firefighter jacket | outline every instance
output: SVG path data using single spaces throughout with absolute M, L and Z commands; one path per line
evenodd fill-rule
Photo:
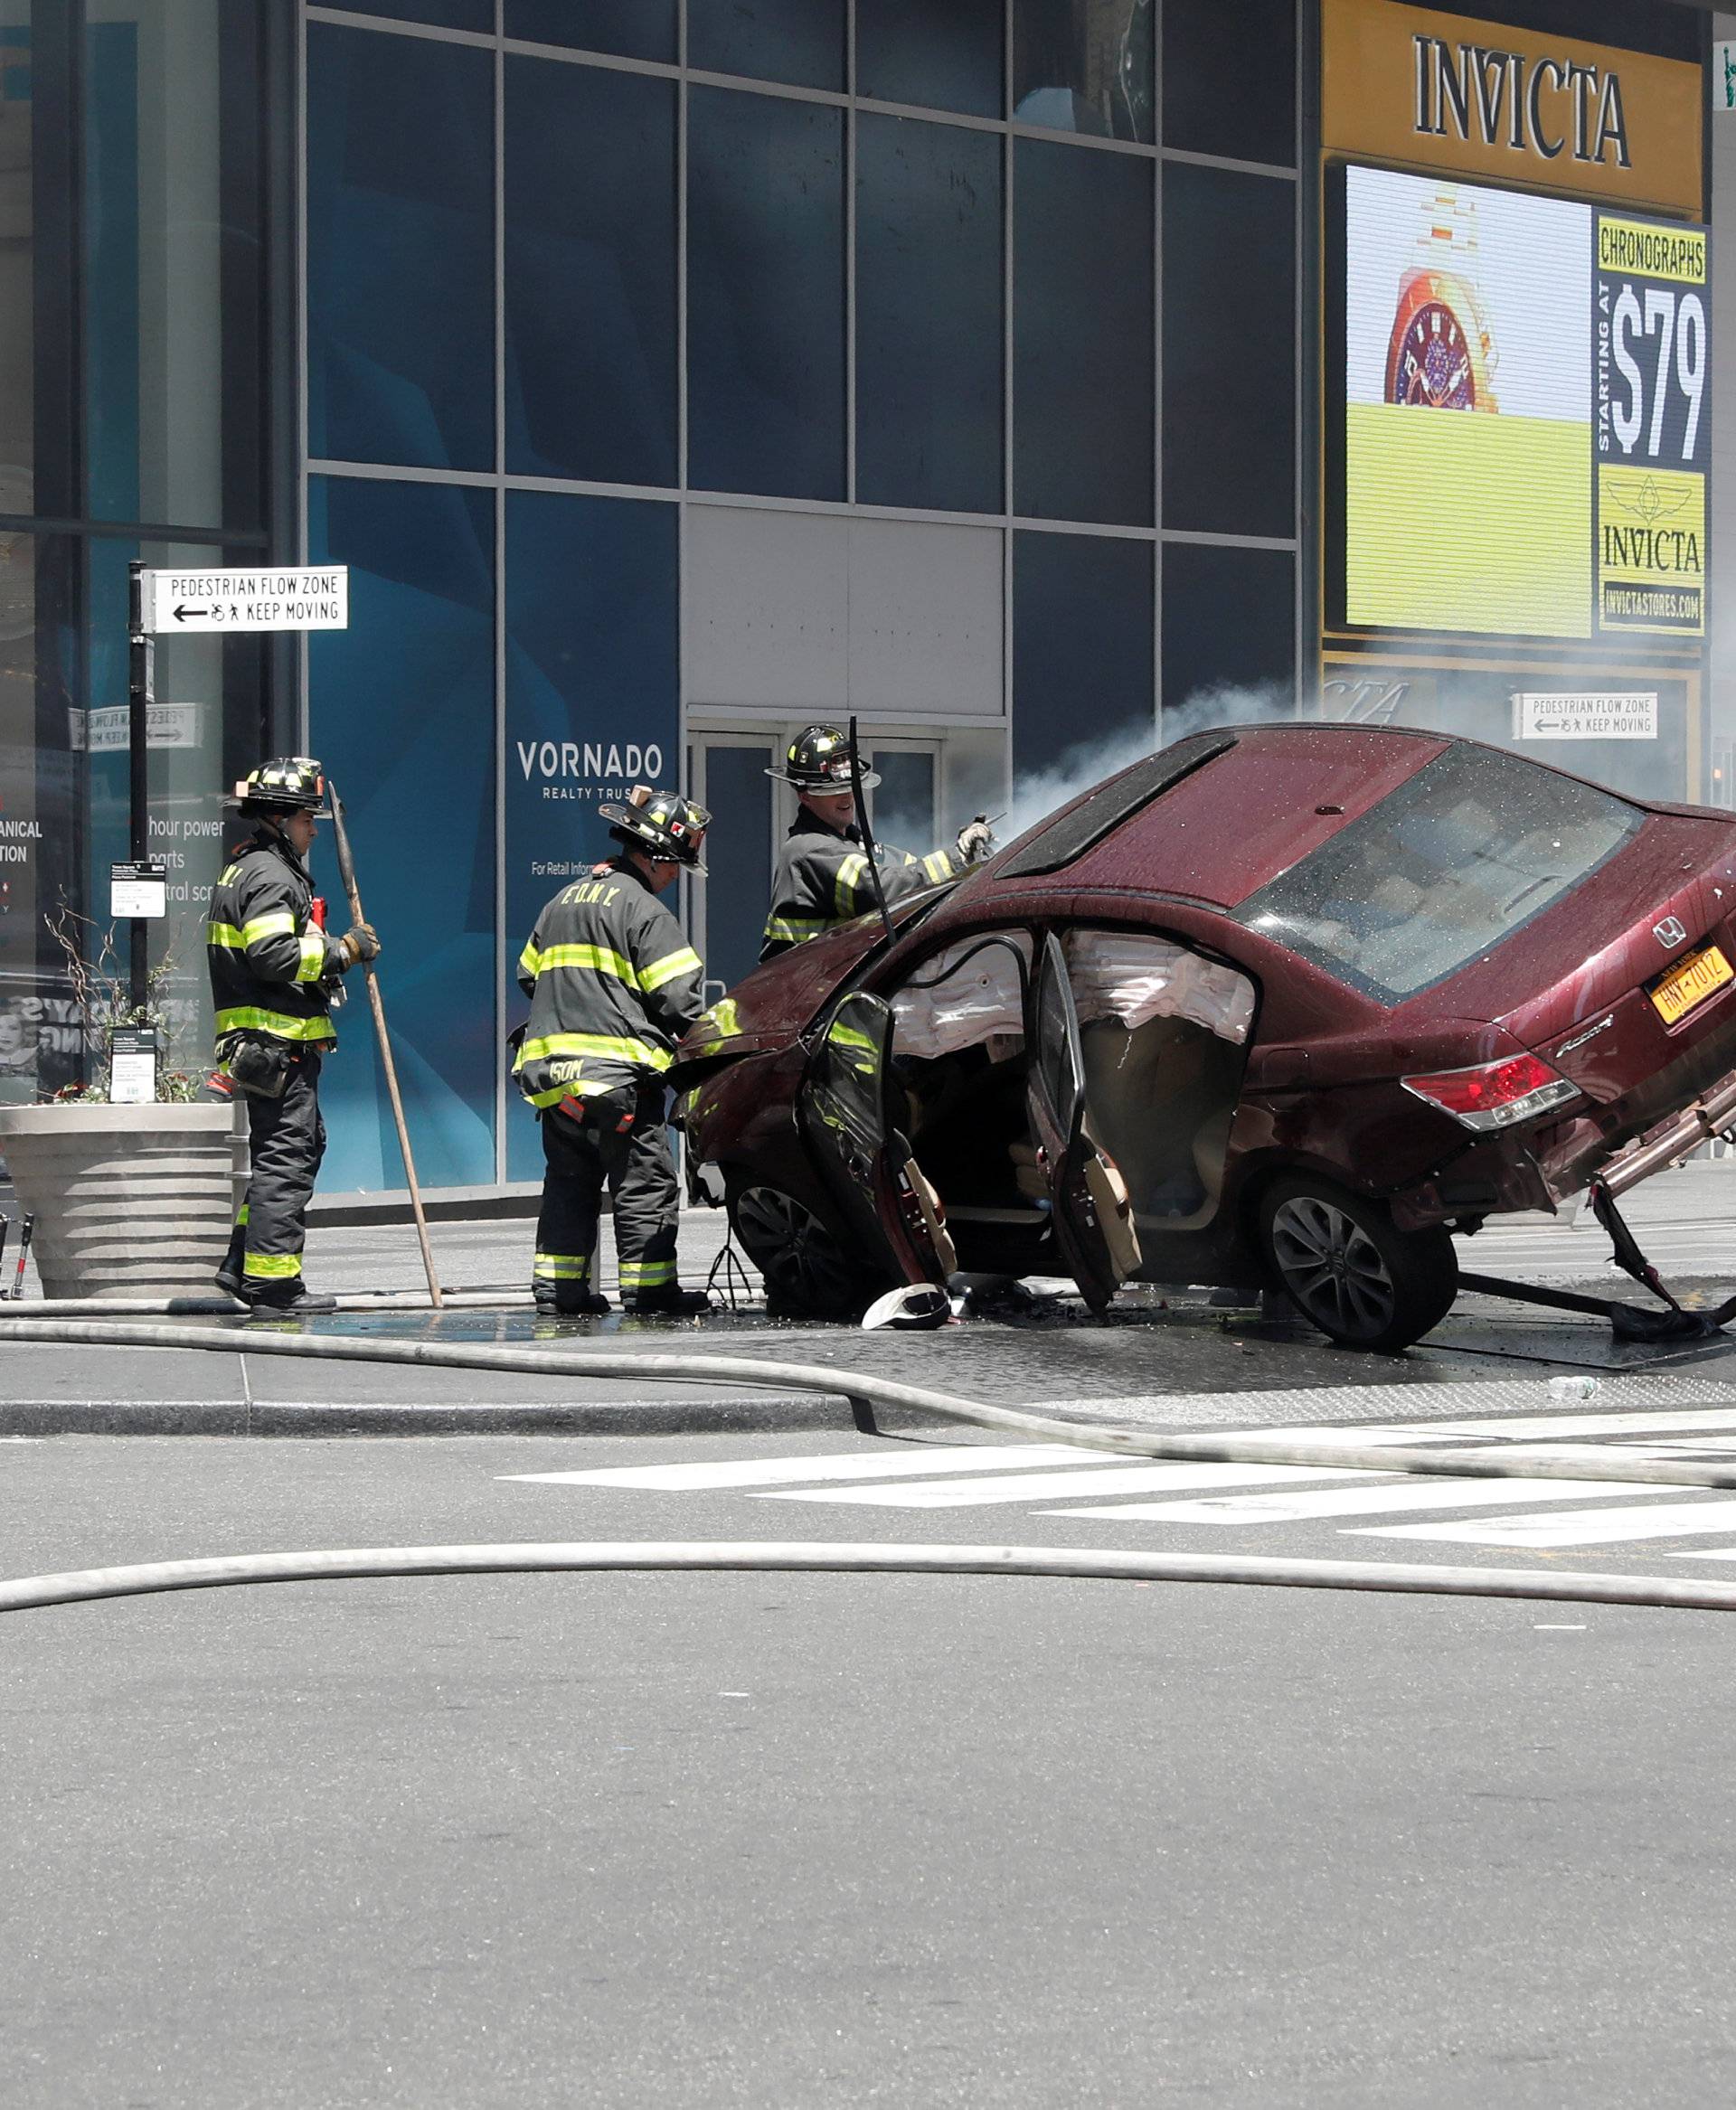
M 514 1069 L 522 1091 L 532 1105 L 542 1109 L 570 1097 L 582 1100 L 651 1079 L 670 1068 L 678 1040 L 703 1015 L 703 966 L 675 918 L 629 862 L 622 857 L 565 888 L 545 906 L 519 961 L 519 983 L 532 1001 L 531 1014 Z
M 829 827 L 804 805 L 788 833 L 774 874 L 771 906 L 759 955 L 762 962 L 877 908 L 868 857 L 855 826 L 841 831 Z M 907 852 L 876 844 L 882 884 L 889 904 L 956 877 L 966 870 L 966 860 L 952 852 L 939 849 L 920 859 Z
M 207 929 L 207 956 L 217 1040 L 239 1031 L 300 1044 L 323 1045 L 334 1042 L 336 1035 L 329 1015 L 333 987 L 341 975 L 339 943 L 315 925 L 312 915 L 313 881 L 285 840 L 263 826 L 222 870 L 212 894 Z

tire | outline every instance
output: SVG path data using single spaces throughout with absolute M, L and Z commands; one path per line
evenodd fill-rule
M 769 1311 L 775 1315 L 825 1319 L 854 1318 L 882 1286 L 855 1254 L 842 1246 L 829 1228 L 802 1203 L 774 1187 L 751 1186 L 731 1192 L 727 1205 L 731 1228 L 740 1246 L 765 1279 Z
M 1272 1282 L 1308 1323 L 1340 1345 L 1376 1352 L 1397 1353 L 1423 1337 L 1447 1315 L 1458 1294 L 1458 1267 L 1450 1235 L 1440 1226 L 1420 1232 L 1400 1231 L 1383 1205 L 1305 1175 L 1276 1180 L 1260 1196 L 1257 1210 L 1260 1251 Z

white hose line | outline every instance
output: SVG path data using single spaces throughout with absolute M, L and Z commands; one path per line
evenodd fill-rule
M 1736 1488 L 1736 1461 L 1727 1466 L 1637 1459 L 1613 1449 L 1510 1443 L 1448 1452 L 1410 1446 L 1346 1445 L 1319 1435 L 1291 1438 L 1169 1433 L 1109 1427 L 996 1407 L 855 1371 L 740 1356 L 643 1349 L 570 1351 L 307 1333 L 252 1323 L 225 1327 L 0 1318 L 0 1343 L 9 1339 L 83 1345 L 161 1348 L 506 1372 L 533 1377 L 614 1378 L 740 1386 L 747 1383 L 843 1398 L 867 1407 L 904 1410 L 1038 1441 L 1144 1458 L 1196 1462 L 1296 1465 L 1316 1469 L 1480 1478 L 1517 1477 L 1721 1489 Z
M 239 1300 L 213 1294 L 175 1297 L 88 1297 L 31 1301 L 27 1305 L 0 1295 L 0 1321 L 40 1313 L 45 1318 L 206 1318 L 237 1320 L 248 1315 L 248 1307 Z M 426 1289 L 353 1293 L 335 1297 L 336 1313 L 346 1316 L 391 1312 L 430 1314 L 433 1309 Z M 443 1310 L 529 1310 L 533 1303 L 531 1290 L 510 1288 L 443 1289 Z
M 1590 1603 L 1736 1612 L 1736 1583 L 1599 1574 L 1571 1574 L 1383 1563 L 996 1546 L 729 1541 L 629 1541 L 420 1547 L 242 1555 L 71 1571 L 0 1582 L 0 1613 L 133 1596 L 284 1582 L 484 1574 L 538 1574 L 566 1571 L 712 1571 L 977 1575 L 1256 1586 Z

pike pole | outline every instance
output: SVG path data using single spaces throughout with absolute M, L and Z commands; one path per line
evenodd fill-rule
M 410 1139 L 373 960 L 363 963 L 376 1038 L 392 1107 L 432 1306 L 437 1310 L 443 1308 L 442 1293 L 436 1274 Z M 330 797 L 337 860 L 354 924 L 364 921 L 353 855 L 345 826 L 344 803 L 328 777 L 326 783 Z

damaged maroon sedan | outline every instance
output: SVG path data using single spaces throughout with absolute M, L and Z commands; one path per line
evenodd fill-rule
M 1736 820 L 1710 810 L 1634 801 L 1506 751 L 1429 731 L 1303 723 L 1199 733 L 1143 760 L 1060 810 L 961 881 L 800 947 L 749 975 L 684 1043 L 679 1070 L 693 1192 L 722 1202 L 777 1310 L 842 1316 L 891 1284 L 967 1274 L 1071 1276 L 1096 1308 L 1127 1280 L 1278 1289 L 1335 1342 L 1380 1352 L 1408 1346 L 1444 1318 L 1460 1286 L 1452 1239 L 1502 1211 L 1549 1210 L 1591 1184 L 1601 1204 L 1736 1119 Z

